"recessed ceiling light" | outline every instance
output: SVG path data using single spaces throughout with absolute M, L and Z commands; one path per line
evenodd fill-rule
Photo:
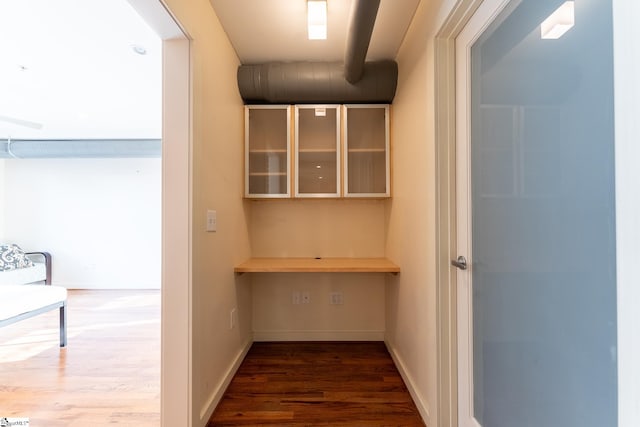
M 147 52 L 146 48 L 140 45 L 137 45 L 135 44 L 131 46 L 132 50 L 137 54 L 142 55 L 146 55 L 147 53 Z
M 326 0 L 307 0 L 308 24 L 308 40 L 325 40 L 327 37 L 327 4 Z

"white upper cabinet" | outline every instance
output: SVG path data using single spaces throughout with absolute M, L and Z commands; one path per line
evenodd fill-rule
M 358 198 L 390 198 L 389 119 L 389 106 L 385 104 L 356 104 L 352 105 L 290 105 L 251 105 L 245 107 L 245 198 L 338 198 L 343 197 Z M 292 116 L 295 122 L 291 126 Z
M 295 123 L 294 127 L 295 135 L 295 197 L 330 197 L 335 198 L 340 196 L 340 105 L 300 105 L 295 107 Z
M 245 106 L 245 197 L 252 198 L 272 198 L 291 197 L 290 165 L 290 106 L 272 106 Z
M 343 193 L 344 197 L 390 197 L 389 120 L 389 105 L 345 105 L 344 121 L 345 127 L 344 150 L 344 186 Z

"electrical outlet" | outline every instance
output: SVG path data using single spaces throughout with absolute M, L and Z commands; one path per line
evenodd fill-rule
M 292 304 L 296 305 L 299 304 L 300 304 L 301 298 L 300 292 L 293 292 L 292 295 Z
M 302 304 L 309 304 L 310 302 L 310 293 L 308 292 L 303 292 L 302 295 Z
M 342 292 L 331 292 L 330 297 L 330 304 L 333 305 L 343 305 L 343 296 Z
M 207 210 L 206 221 L 206 231 L 211 232 L 216 232 L 217 230 L 217 212 L 214 210 Z

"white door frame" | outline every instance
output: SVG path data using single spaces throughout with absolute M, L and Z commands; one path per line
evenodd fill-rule
M 455 40 L 483 0 L 459 0 L 453 7 L 436 36 L 434 53 L 435 71 L 435 106 L 437 215 L 436 233 L 437 255 L 437 296 L 438 372 L 438 426 L 443 427 L 458 427 L 457 318 L 457 310 L 456 273 L 449 261 L 457 257 L 456 205 L 455 192 L 456 180 L 455 171 L 456 154 L 455 150 L 456 136 L 456 117 Z
M 481 427 L 475 418 L 474 401 L 473 303 L 472 285 L 473 257 L 472 251 L 471 180 L 470 112 L 471 90 L 471 77 L 470 49 L 480 36 L 484 34 L 489 26 L 504 9 L 507 5 L 516 6 L 520 0 L 485 0 L 477 9 L 456 38 L 456 100 L 455 104 L 456 124 L 455 128 L 456 134 L 455 142 L 456 156 L 455 164 L 456 170 L 456 210 L 455 215 L 457 256 L 462 254 L 467 260 L 469 267 L 465 270 L 456 269 L 457 313 L 458 425 L 465 427 Z
M 640 270 L 636 262 L 640 257 L 640 225 L 637 220 L 640 216 L 640 194 L 637 190 L 637 184 L 640 180 L 640 171 L 637 166 L 640 161 L 640 122 L 636 119 L 640 111 L 640 82 L 637 72 L 640 68 L 640 46 L 635 42 L 640 36 L 640 29 L 636 24 L 640 19 L 640 3 L 626 0 L 613 0 L 614 24 L 614 47 L 616 162 L 616 204 L 618 319 L 618 427 L 634 427 L 640 419 L 640 336 L 636 331 L 640 320 L 640 285 Z M 457 301 L 455 272 L 450 265 L 450 260 L 456 258 L 455 145 L 456 132 L 455 93 L 455 40 L 483 0 L 457 0 L 437 34 L 435 42 L 435 97 L 437 208 L 436 241 L 437 245 L 438 359 L 438 426 L 443 427 L 458 427 L 457 374 Z
M 192 170 L 191 163 L 191 63 L 189 38 L 172 15 L 162 0 L 127 0 L 132 6 L 163 40 L 162 83 L 163 101 L 162 116 L 162 237 L 161 336 L 161 426 L 192 426 L 191 365 L 192 342 L 191 333 L 191 212 L 192 208 L 191 181 Z
M 637 187 L 640 180 L 640 170 L 637 165 L 640 161 L 640 122 L 637 118 L 640 114 L 640 80 L 637 75 L 640 70 L 640 47 L 637 42 L 640 37 L 640 29 L 637 24 L 640 19 L 640 3 L 636 1 L 620 0 L 613 0 L 614 77 L 615 115 L 616 247 L 618 358 L 618 427 L 630 427 L 640 425 L 640 336 L 637 326 L 640 322 L 640 268 L 638 264 L 640 256 L 640 194 Z

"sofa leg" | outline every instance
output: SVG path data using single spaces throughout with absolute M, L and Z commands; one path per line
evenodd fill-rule
M 66 347 L 67 343 L 67 329 L 66 308 L 66 300 L 60 308 L 60 347 Z

